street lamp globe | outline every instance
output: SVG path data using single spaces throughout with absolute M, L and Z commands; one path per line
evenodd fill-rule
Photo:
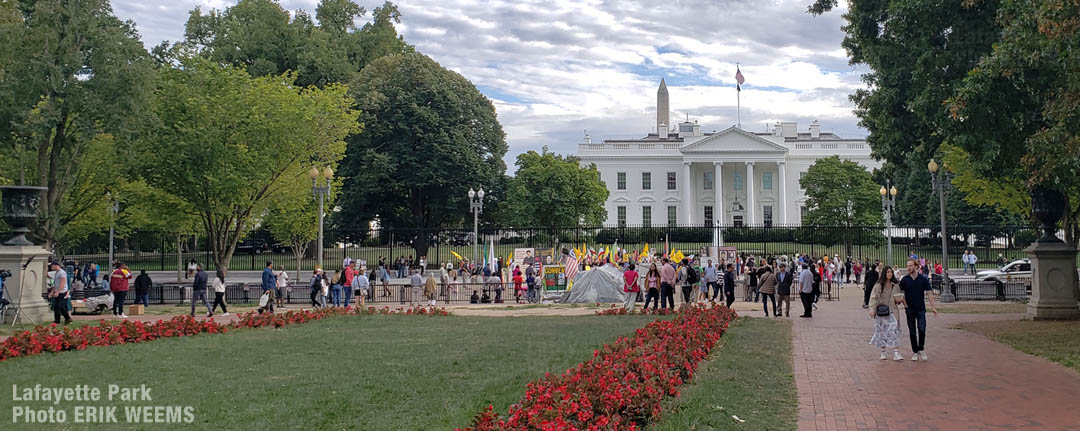
M 333 177 L 333 173 L 332 169 L 328 166 L 324 168 L 322 172 L 323 177 L 329 182 Z
M 468 192 L 468 197 L 469 195 L 470 200 L 474 198 L 476 194 L 476 192 L 474 189 L 470 188 Z
M 319 177 L 319 170 L 315 167 L 311 167 L 311 168 L 308 172 L 309 177 L 314 181 Z
M 939 167 L 935 160 L 931 159 L 929 163 L 928 164 L 928 168 L 931 173 L 935 175 Z
M 879 191 L 880 195 L 883 197 L 885 197 L 886 196 L 888 192 L 886 188 L 887 187 L 882 186 Z
M 484 195 L 485 195 L 485 191 L 481 188 L 477 193 L 478 198 L 483 199 Z
M 898 193 L 897 187 L 893 186 L 890 191 L 890 193 L 892 197 L 896 197 Z

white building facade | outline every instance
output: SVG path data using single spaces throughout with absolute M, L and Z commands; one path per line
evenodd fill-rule
M 608 215 L 605 224 L 661 226 L 665 225 L 748 226 L 800 225 L 803 217 L 806 197 L 798 182 L 817 159 L 835 155 L 873 170 L 882 165 L 870 156 L 870 148 L 863 139 L 843 139 L 831 133 L 821 133 L 819 124 L 812 122 L 806 131 L 799 131 L 795 122 L 777 122 L 769 133 L 755 133 L 734 126 L 720 132 L 702 133 L 698 122 L 684 122 L 669 130 L 666 83 L 662 79 L 658 94 L 657 132 L 637 140 L 606 140 L 593 144 L 588 136 L 579 146 L 578 155 L 583 165 L 595 164 L 610 193 L 605 206 Z

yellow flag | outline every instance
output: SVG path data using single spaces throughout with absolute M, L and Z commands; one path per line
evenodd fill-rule
M 453 250 L 450 251 L 450 252 L 453 256 L 459 260 L 464 260 L 464 258 Z
M 684 255 L 681 251 L 677 250 L 672 254 L 671 259 L 677 262 L 678 262 L 682 260 L 685 256 Z

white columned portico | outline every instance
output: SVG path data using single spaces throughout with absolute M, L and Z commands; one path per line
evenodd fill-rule
M 722 170 L 723 162 L 717 161 L 714 164 L 714 207 L 714 213 L 713 217 L 715 225 L 719 226 L 725 224 L 723 193 Z
M 693 219 L 692 215 L 694 210 L 694 203 L 692 199 L 693 188 L 691 178 L 691 162 L 687 161 L 683 161 L 682 178 L 683 196 L 682 215 L 680 217 L 685 225 L 691 225 Z
M 747 199 L 746 206 L 747 220 L 746 225 L 757 225 L 756 214 L 755 188 L 754 181 L 754 162 L 750 161 L 745 162 L 746 168 L 746 181 Z
M 786 161 L 778 161 L 777 164 L 778 172 L 779 212 L 779 223 L 783 225 L 787 223 L 787 203 L 786 180 Z

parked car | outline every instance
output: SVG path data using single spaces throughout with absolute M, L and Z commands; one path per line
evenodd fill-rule
M 993 282 L 1026 281 L 1029 285 L 1032 275 L 1030 259 L 1022 258 L 1008 263 L 998 269 L 978 271 L 976 277 L 976 281 L 981 282 Z
M 450 245 L 459 246 L 465 246 L 472 245 L 474 236 L 471 232 L 467 233 L 461 232 L 457 232 L 459 233 L 454 233 L 452 237 L 449 241 Z
M 247 239 L 237 244 L 234 254 L 260 254 L 271 249 L 270 245 L 265 242 L 266 241 L 251 239 Z

